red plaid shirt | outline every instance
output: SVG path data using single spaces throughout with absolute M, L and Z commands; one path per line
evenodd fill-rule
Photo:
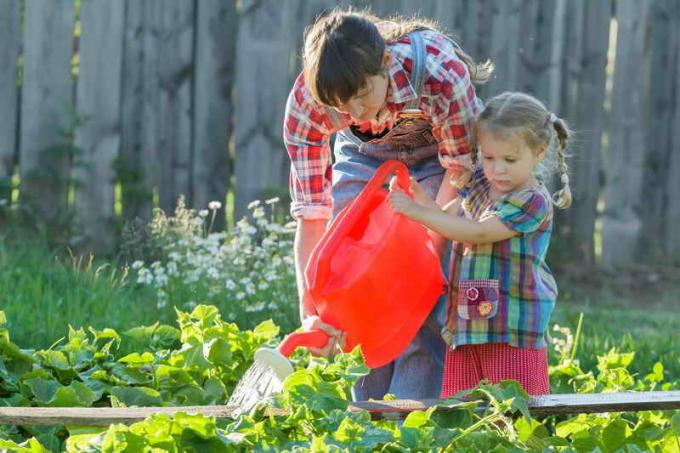
M 291 162 L 290 185 L 291 201 L 291 213 L 294 218 L 319 219 L 330 218 L 332 213 L 331 187 L 332 183 L 332 158 L 329 143 L 330 135 L 340 129 L 334 128 L 324 106 L 314 101 L 301 73 L 296 80 L 287 102 L 284 124 L 284 140 Z M 432 125 L 433 132 L 439 143 L 440 161 L 445 168 L 449 168 L 457 156 L 469 155 L 470 151 L 471 125 L 481 109 L 481 102 L 476 96 L 466 65 L 456 56 L 453 44 L 442 34 L 432 31 L 423 31 L 423 36 L 427 53 L 424 81 L 419 107 Z M 358 126 L 360 130 L 376 134 L 393 127 L 407 102 L 416 98 L 416 93 L 409 80 L 412 67 L 412 51 L 409 37 L 405 36 L 387 47 L 391 55 L 389 70 L 389 82 L 386 102 L 374 120 L 360 124 L 354 124 L 349 114 L 339 114 L 345 121 L 342 128 L 352 125 Z

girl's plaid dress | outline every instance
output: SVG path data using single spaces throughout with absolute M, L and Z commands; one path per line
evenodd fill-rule
M 453 347 L 469 344 L 504 343 L 520 348 L 533 349 L 545 348 L 547 327 L 557 296 L 557 285 L 545 261 L 553 226 L 553 211 L 550 195 L 543 184 L 505 194 L 495 202 L 489 198 L 490 184 L 479 167 L 474 172 L 470 182 L 459 194 L 463 199 L 461 215 L 477 220 L 496 215 L 508 228 L 520 234 L 509 239 L 493 243 L 476 245 L 453 242 L 450 274 L 450 299 L 447 322 L 443 330 L 444 339 Z

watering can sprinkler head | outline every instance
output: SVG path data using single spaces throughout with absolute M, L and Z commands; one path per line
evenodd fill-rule
M 234 407 L 233 416 L 248 412 L 260 401 L 280 391 L 286 377 L 294 372 L 291 362 L 287 359 L 298 346 L 323 348 L 330 338 L 324 331 L 306 331 L 304 332 L 296 332 L 286 337 L 277 349 L 267 348 L 259 348 L 254 355 L 254 362 L 236 386 L 228 402 L 228 406 Z
M 308 347 L 323 348 L 328 342 L 330 338 L 326 332 L 319 330 L 310 330 L 312 331 L 295 332 L 288 335 L 276 349 L 268 348 L 261 348 L 257 350 L 254 356 L 255 361 L 268 365 L 282 381 L 289 375 L 293 373 L 293 369 L 292 365 L 288 359 L 295 349 L 299 347 Z
M 281 382 L 283 382 L 287 376 L 293 373 L 293 367 L 289 360 L 276 349 L 268 348 L 264 347 L 257 350 L 254 355 L 254 360 L 269 367 Z

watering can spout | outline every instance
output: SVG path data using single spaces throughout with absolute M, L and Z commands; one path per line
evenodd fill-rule
M 265 348 L 261 348 L 256 351 L 254 357 L 256 362 L 266 365 L 273 371 L 281 382 L 289 375 L 293 373 L 293 367 L 287 358 L 290 356 L 297 347 L 308 347 L 323 348 L 327 343 L 330 337 L 326 332 L 319 330 L 310 330 L 312 331 L 295 332 L 287 336 L 282 342 L 277 349 Z
M 311 331 L 295 332 L 287 336 L 279 346 L 278 350 L 284 357 L 289 357 L 297 347 L 306 347 L 323 348 L 328 342 L 330 338 L 326 332 L 319 330 L 309 330 Z

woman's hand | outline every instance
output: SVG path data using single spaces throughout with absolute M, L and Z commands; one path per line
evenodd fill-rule
M 330 337 L 328 343 L 322 348 L 307 347 L 312 355 L 319 357 L 327 357 L 343 351 L 345 345 L 346 335 L 345 333 L 328 324 L 323 322 L 316 314 L 305 318 L 302 322 L 303 329 L 307 331 L 314 330 L 321 330 L 327 333 Z

